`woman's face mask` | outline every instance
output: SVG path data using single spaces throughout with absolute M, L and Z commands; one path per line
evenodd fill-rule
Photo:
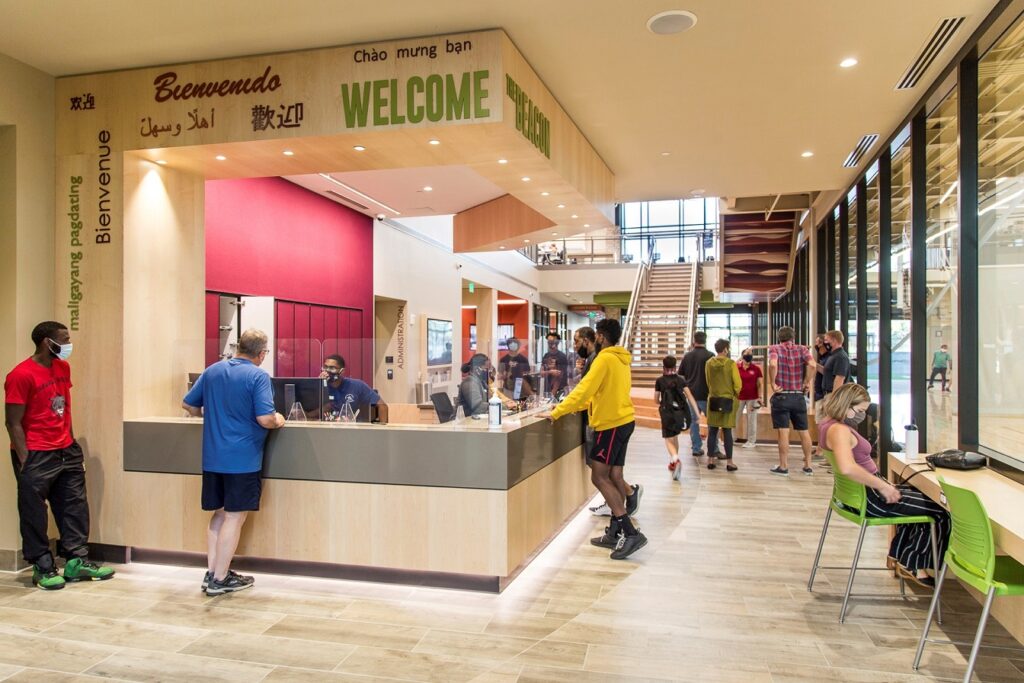
M 748 363 L 751 363 L 753 360 L 753 355 L 751 354 L 746 354 L 743 356 L 743 360 Z
M 864 410 L 854 408 L 850 410 L 844 422 L 850 426 L 856 427 L 866 419 L 866 411 Z

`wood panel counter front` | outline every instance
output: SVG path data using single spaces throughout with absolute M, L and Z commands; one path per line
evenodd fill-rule
M 269 435 L 264 464 L 265 486 L 260 510 L 247 521 L 238 553 L 245 558 L 297 564 L 287 570 L 302 572 L 302 565 L 337 565 L 336 573 L 319 568 L 314 573 L 375 578 L 374 569 L 385 579 L 500 590 L 593 494 L 582 450 L 580 417 L 570 415 L 554 424 L 532 417 L 506 421 L 500 429 L 490 430 L 480 421 L 434 425 L 344 425 L 329 423 L 291 423 Z M 189 418 L 151 418 L 124 421 L 124 468 L 151 490 L 154 509 L 125 521 L 125 535 L 136 558 L 154 553 L 205 552 L 207 513 L 200 511 L 202 420 Z
M 1024 485 L 987 468 L 965 471 L 945 469 L 930 471 L 922 456 L 908 458 L 906 453 L 889 453 L 888 463 L 890 480 L 894 482 L 906 481 L 932 499 L 945 505 L 938 479 L 940 475 L 950 484 L 971 490 L 978 495 L 989 516 L 998 553 L 1008 555 L 1024 563 Z M 1024 642 L 1024 598 L 1019 597 L 997 598 L 993 603 L 992 614 L 1018 641 Z M 981 600 L 980 593 L 967 586 L 968 591 Z

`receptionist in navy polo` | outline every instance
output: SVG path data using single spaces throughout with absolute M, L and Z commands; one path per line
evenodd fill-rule
M 388 420 L 388 411 L 386 403 L 382 401 L 377 391 L 372 388 L 363 381 L 345 376 L 345 359 L 339 355 L 330 355 L 324 361 L 320 378 L 326 380 L 323 399 L 323 416 L 325 420 L 336 420 L 341 418 L 346 404 L 350 406 L 353 415 L 358 414 L 358 421 L 378 421 L 386 424 Z M 371 416 L 371 407 L 376 410 L 376 419 Z

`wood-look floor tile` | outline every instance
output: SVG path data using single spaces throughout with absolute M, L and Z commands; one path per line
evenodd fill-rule
M 394 683 L 397 679 L 374 676 L 368 672 L 364 675 L 360 675 L 278 666 L 269 673 L 260 683 Z
M 76 591 L 73 586 L 57 591 L 45 591 L 37 590 L 10 602 L 6 606 L 16 608 L 92 616 L 116 618 L 131 616 L 154 604 L 152 600 L 116 596 L 87 591 Z
M 585 663 L 587 653 L 589 645 L 581 643 L 571 643 L 547 639 L 540 641 L 518 656 L 513 661 L 526 665 L 574 669 L 582 669 Z
M 518 679 L 518 683 L 645 683 L 678 679 L 660 677 L 634 676 L 591 671 L 581 671 L 526 665 L 522 670 Z
M 354 600 L 337 618 L 353 621 L 363 621 L 429 628 L 437 628 L 480 633 L 491 619 L 489 611 L 473 607 L 466 607 L 458 605 L 443 605 L 404 601 L 400 602 L 393 602 L 374 600 Z
M 100 617 L 75 616 L 45 631 L 44 635 L 49 638 L 147 650 L 174 652 L 184 647 L 205 635 L 207 631 L 176 626 L 156 625 L 136 621 L 111 619 Z
M 7 680 L 11 676 L 18 672 L 22 671 L 25 668 L 17 665 L 0 664 L 0 681 Z
M 54 640 L 39 636 L 25 636 L 14 634 L 5 634 L 0 639 L 0 663 L 29 667 L 42 666 L 52 670 L 70 673 L 80 673 L 111 655 L 117 650 L 113 648 L 69 641 Z
M 261 680 L 271 671 L 271 667 L 224 660 L 170 653 L 124 649 L 88 669 L 86 673 L 107 678 L 115 678 L 142 683 L 163 683 L 171 681 L 180 681 L 184 683 L 250 683 Z
M 267 614 L 218 606 L 215 597 L 199 606 L 195 606 L 166 602 L 156 604 L 132 616 L 133 620 L 146 623 L 243 633 L 259 634 L 283 618 L 278 614 Z
M 934 677 L 911 673 L 899 673 L 887 672 L 882 676 L 877 671 L 854 669 L 799 665 L 769 665 L 773 683 L 821 683 L 825 681 L 832 683 L 879 683 L 883 680 L 887 683 L 924 683 L 939 680 Z
M 328 618 L 340 617 L 353 601 L 349 598 L 332 595 L 314 595 L 289 591 L 269 591 L 261 586 L 257 589 L 224 595 L 218 599 L 218 605 L 240 610 L 297 615 L 304 615 Z
M 375 675 L 413 681 L 455 683 L 466 683 L 489 671 L 491 667 L 488 663 L 467 660 L 462 658 L 416 652 L 367 647 L 359 647 L 335 669 L 341 672 L 355 674 L 371 672 Z
M 423 628 L 374 623 L 310 617 L 287 616 L 268 630 L 265 635 L 312 641 L 320 641 L 403 650 L 412 650 L 428 631 Z
M 857 669 L 879 672 L 906 672 L 913 659 L 913 650 L 841 645 L 818 644 L 832 667 Z M 929 644 L 923 656 L 919 673 L 938 678 L 962 678 L 966 665 L 966 647 L 963 652 L 954 647 Z M 1007 683 L 1020 681 L 1020 671 L 1007 659 L 997 655 L 993 656 L 998 650 L 984 652 L 977 658 L 976 671 L 978 678 L 987 683 Z
M 7 683 L 108 683 L 124 681 L 124 679 L 104 678 L 83 674 L 70 674 L 57 671 L 35 668 L 24 668 L 8 677 L 0 679 Z
M 565 624 L 568 620 L 540 616 L 508 614 L 500 614 L 491 619 L 484 630 L 487 635 L 512 636 L 533 639 L 543 639 Z
M 528 649 L 537 642 L 536 640 L 504 636 L 496 636 L 437 630 L 430 630 L 415 647 L 413 651 L 425 653 L 484 660 L 504 661 L 515 657 Z
M 318 642 L 312 647 L 309 641 L 286 638 L 245 634 L 216 632 L 208 634 L 182 648 L 179 653 L 259 664 L 278 665 L 310 669 L 331 670 L 355 650 L 353 645 Z
M 0 632 L 30 635 L 38 633 L 70 619 L 72 615 L 66 613 L 50 612 L 33 609 L 23 609 L 7 607 L 0 607 Z

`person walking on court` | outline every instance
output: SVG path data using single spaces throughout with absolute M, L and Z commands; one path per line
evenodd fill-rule
M 804 457 L 803 473 L 809 476 L 814 474 L 811 465 L 812 443 L 808 428 L 808 415 L 805 394 L 813 390 L 813 379 L 815 371 L 815 363 L 808 349 L 794 342 L 795 332 L 792 327 L 784 326 L 778 330 L 778 344 L 771 346 L 769 354 L 769 379 L 774 392 L 770 399 L 772 423 L 778 434 L 778 444 L 779 464 L 770 469 L 771 473 L 782 476 L 788 476 L 789 433 L 791 427 L 799 435 Z
M 705 365 L 714 355 L 706 348 L 707 336 L 704 331 L 697 331 L 693 337 L 693 348 L 683 356 L 680 367 L 681 374 L 686 378 L 688 386 L 695 400 L 699 413 L 693 416 L 690 429 L 692 456 L 697 457 L 704 455 L 703 447 L 699 427 L 699 420 L 700 414 L 706 414 L 707 409 L 708 389 L 705 371 Z
M 742 384 L 737 365 L 730 357 L 730 346 L 728 340 L 720 339 L 714 344 L 717 355 L 706 363 L 705 368 L 706 378 L 709 389 L 709 395 L 706 412 L 709 430 L 708 439 L 708 455 L 707 468 L 712 471 L 717 465 L 716 461 L 721 455 L 718 449 L 718 431 L 722 430 L 727 471 L 735 471 L 739 468 L 733 463 L 733 429 L 735 425 L 739 403 L 739 396 Z
M 286 419 L 274 409 L 273 394 L 269 375 L 259 368 L 268 353 L 268 337 L 262 331 L 250 329 L 241 334 L 234 357 L 217 362 L 204 371 L 184 398 L 182 406 L 190 416 L 203 416 L 203 449 L 202 510 L 213 512 L 208 529 L 208 564 L 201 588 L 209 597 L 242 590 L 253 586 L 253 578 L 235 573 L 230 568 L 248 512 L 259 510 L 262 487 L 261 475 L 264 445 L 269 430 L 283 427 Z
M 596 327 L 597 342 L 601 349 L 587 374 L 570 394 L 550 412 L 542 416 L 552 421 L 585 408 L 589 410 L 590 424 L 594 430 L 594 442 L 588 453 L 588 460 L 592 473 L 592 482 L 603 495 L 612 512 L 611 522 L 603 536 L 591 539 L 592 545 L 612 549 L 611 559 L 625 559 L 647 544 L 647 538 L 633 524 L 627 513 L 623 474 L 628 444 L 635 427 L 634 408 L 630 395 L 631 387 L 631 354 L 618 344 L 621 336 L 621 328 L 618 320 L 606 319 L 599 322 Z
M 114 577 L 114 569 L 99 566 L 89 560 L 88 538 L 90 529 L 90 514 L 87 497 L 84 454 L 73 433 L 71 409 L 71 374 L 68 359 L 72 351 L 70 333 L 64 324 L 52 320 L 37 324 L 30 335 L 36 351 L 10 371 L 5 380 L 5 422 L 11 441 L 11 455 L 17 487 L 17 503 L 24 560 L 33 566 L 32 583 L 42 590 L 60 590 L 68 582 L 105 580 Z M 59 573 L 49 547 L 47 501 L 59 531 L 58 551 L 66 560 L 63 576 Z
M 694 403 L 693 396 L 686 384 L 685 378 L 677 374 L 677 362 L 674 356 L 668 355 L 663 360 L 663 376 L 655 381 L 655 400 L 659 406 L 659 416 L 661 420 L 662 434 L 669 456 L 668 468 L 673 480 L 681 480 L 682 466 L 678 456 L 679 448 L 678 435 L 688 427 L 692 421 L 690 405 Z
M 947 373 L 952 367 L 952 358 L 948 351 L 948 347 L 944 342 L 937 351 L 933 354 L 932 369 L 928 384 L 929 391 L 933 388 L 934 380 L 937 375 L 941 377 L 941 391 L 947 392 Z
M 763 374 L 760 367 L 754 363 L 753 348 L 748 348 L 743 351 L 742 362 L 737 365 L 742 385 L 739 396 L 740 408 L 740 415 L 746 415 L 746 427 L 744 448 L 755 448 L 757 439 L 757 428 L 758 412 L 761 406 L 760 400 L 763 393 Z

